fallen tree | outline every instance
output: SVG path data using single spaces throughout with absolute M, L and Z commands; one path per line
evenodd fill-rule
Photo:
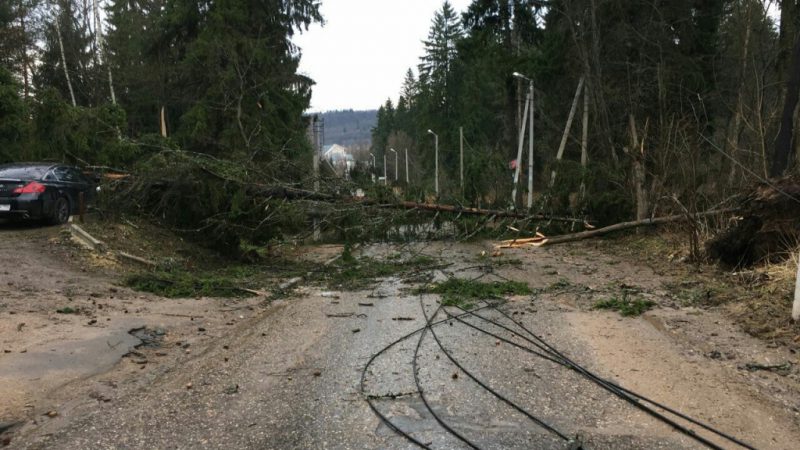
M 352 242 L 366 240 L 392 238 L 402 239 L 453 236 L 474 236 L 482 230 L 505 230 L 504 222 L 557 222 L 589 227 L 582 219 L 495 209 L 486 209 L 398 200 L 389 188 L 372 184 L 359 186 L 368 191 L 368 198 L 351 195 L 359 185 L 336 177 L 321 177 L 320 190 L 311 190 L 306 187 L 316 184 L 314 178 L 295 183 L 281 182 L 283 175 L 280 169 L 253 165 L 211 157 L 206 155 L 169 149 L 160 152 L 136 166 L 129 176 L 105 179 L 112 184 L 104 192 L 106 210 L 148 216 L 153 220 L 202 244 L 233 256 L 243 256 L 243 247 L 261 246 L 277 239 L 303 240 L 317 230 L 327 233 L 328 237 Z M 469 217 L 482 217 L 482 220 L 468 220 Z
M 712 216 L 734 212 L 736 210 L 730 209 L 722 209 L 703 212 L 690 215 L 684 214 L 619 223 L 602 228 L 564 235 L 549 237 L 540 236 L 528 238 L 505 241 L 498 248 L 513 248 L 527 245 L 537 247 L 577 241 L 606 235 L 614 232 L 632 229 L 640 227 L 657 225 L 676 222 L 696 220 L 699 218 Z
M 796 249 L 800 232 L 800 181 L 795 177 L 788 177 L 771 182 L 759 184 L 747 195 L 742 198 L 739 205 L 740 216 L 733 225 L 709 241 L 705 248 L 710 257 L 733 267 L 745 267 L 763 261 L 778 261 L 786 259 L 790 252 Z

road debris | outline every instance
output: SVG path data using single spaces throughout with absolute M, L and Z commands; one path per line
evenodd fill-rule
M 739 367 L 751 372 L 762 371 L 766 371 L 770 372 L 775 373 L 782 376 L 786 376 L 790 373 L 793 366 L 793 363 L 789 361 L 781 364 L 771 364 L 749 363 Z
M 327 317 L 332 318 L 345 318 L 352 317 L 356 314 L 353 312 L 349 312 L 351 313 L 332 313 L 326 314 Z

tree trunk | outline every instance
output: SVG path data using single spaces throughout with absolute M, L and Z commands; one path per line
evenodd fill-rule
M 795 108 L 797 104 L 800 93 L 800 39 L 797 39 L 795 44 L 790 72 L 788 78 L 787 88 L 785 98 L 779 133 L 775 145 L 775 149 L 772 164 L 770 170 L 770 177 L 778 177 L 782 175 L 788 167 L 792 146 L 792 140 L 794 128 L 794 122 Z
M 780 6 L 781 14 L 780 18 L 779 41 L 779 49 L 778 56 L 776 60 L 776 69 L 778 78 L 784 82 L 790 61 L 793 47 L 797 36 L 797 15 L 798 9 L 797 0 L 780 0 Z
M 28 12 L 21 3 L 19 10 L 20 17 L 20 21 L 22 40 L 21 56 L 22 58 L 22 71 L 24 87 L 23 94 L 24 92 L 24 99 L 29 98 L 30 89 L 30 85 L 28 69 L 29 66 L 28 61 L 28 39 L 25 18 Z
M 582 128 L 581 151 L 581 166 L 582 168 L 580 192 L 580 201 L 582 202 L 585 197 L 585 193 L 586 189 L 585 180 L 588 162 L 588 131 L 589 109 L 589 92 L 590 94 L 589 84 L 587 83 L 584 88 L 584 102 L 583 107 Z
M 742 119 L 744 106 L 743 103 L 743 92 L 745 88 L 745 83 L 749 50 L 749 45 L 751 33 L 751 17 L 752 17 L 750 4 L 748 4 L 745 16 L 747 23 L 739 67 L 736 101 L 734 114 L 727 130 L 726 147 L 726 153 L 736 160 L 739 148 L 739 137 L 741 130 Z M 737 168 L 736 164 L 731 163 L 728 184 L 733 185 L 736 179 Z
M 647 218 L 640 220 L 615 224 L 607 227 L 570 234 L 550 237 L 544 239 L 539 246 L 551 245 L 587 239 L 604 235 L 614 232 L 645 226 L 652 226 L 662 224 L 691 220 L 702 217 L 712 216 L 734 212 L 736 210 L 730 209 L 724 210 L 714 210 L 695 214 L 693 217 L 684 214 L 657 218 Z
M 99 13 L 98 0 L 93 0 L 93 5 L 95 24 L 95 30 L 96 50 L 98 57 L 98 62 L 102 65 L 104 61 L 104 56 L 105 49 L 102 31 L 102 24 Z M 116 99 L 111 69 L 110 64 L 106 61 L 108 80 L 111 100 L 112 104 L 116 105 Z
M 75 97 L 71 81 L 69 74 L 62 37 L 60 29 L 59 20 L 59 16 L 57 15 L 54 20 L 56 32 L 60 50 L 62 62 L 62 68 L 63 66 L 66 81 L 70 95 L 73 107 L 77 106 Z
M 644 164 L 644 138 L 639 142 L 634 115 L 630 113 L 629 118 L 629 122 L 632 144 L 630 155 L 632 159 L 632 172 L 635 194 L 637 220 L 643 220 L 647 218 L 648 214 L 647 195 L 645 186 L 646 178 L 646 174 Z M 645 135 L 646 133 L 647 124 L 645 127 Z

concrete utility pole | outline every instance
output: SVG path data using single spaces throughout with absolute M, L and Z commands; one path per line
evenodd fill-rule
M 521 164 L 525 130 L 524 126 L 520 128 L 517 157 L 516 162 L 517 162 L 514 174 L 512 196 L 512 204 L 516 209 L 516 200 L 518 184 L 522 164 Z M 526 100 L 522 123 L 527 123 L 528 114 L 530 103 L 530 98 L 527 98 Z
M 375 178 L 376 176 L 376 159 L 374 154 L 373 153 L 369 153 L 369 154 L 372 158 L 372 168 L 371 173 L 373 180 L 373 182 L 376 182 Z
M 428 133 L 433 135 L 435 139 L 435 192 L 438 199 L 439 193 L 439 176 L 438 171 L 439 161 L 438 154 L 439 152 L 438 135 L 429 129 Z
M 384 151 L 383 159 L 384 179 L 384 184 L 387 185 L 388 185 L 387 171 L 387 167 L 386 160 L 387 162 L 386 156 L 386 152 Z
M 322 125 L 318 115 L 311 116 L 311 127 L 313 151 L 313 164 L 314 186 L 314 191 L 318 192 L 320 188 L 320 181 L 319 177 L 320 173 L 320 153 L 322 145 L 321 128 Z M 314 217 L 313 224 L 313 239 L 315 242 L 321 240 L 321 232 L 318 219 Z
M 399 178 L 398 163 L 399 165 L 399 155 L 396 151 L 396 150 L 392 148 L 391 147 L 389 151 L 393 152 L 395 155 L 395 166 L 394 164 L 395 172 L 395 181 L 397 182 Z
M 405 166 L 406 184 L 409 185 L 410 183 L 409 173 L 408 154 L 408 148 L 404 149 L 405 153 Z
M 533 205 L 533 173 L 534 155 L 533 151 L 534 139 L 534 83 L 532 79 L 515 71 L 512 75 L 518 79 L 528 81 L 529 85 L 528 91 L 526 98 L 523 118 L 520 124 L 520 128 L 517 158 L 517 165 L 514 178 L 514 188 L 512 194 L 512 203 L 516 206 L 516 193 L 519 180 L 519 176 L 522 166 L 522 151 L 524 144 L 525 126 L 528 125 L 529 129 L 528 170 L 528 192 L 526 205 L 529 210 Z

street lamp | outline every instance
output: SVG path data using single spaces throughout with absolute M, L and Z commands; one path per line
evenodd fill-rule
M 439 184 L 438 165 L 439 161 L 438 160 L 438 153 L 439 149 L 438 140 L 438 135 L 434 132 L 428 128 L 427 132 L 435 137 L 435 191 L 438 199 L 439 191 Z
M 528 177 L 528 187 L 527 208 L 531 209 L 533 205 L 533 154 L 534 132 L 534 81 L 530 78 L 518 72 L 514 72 L 512 75 L 517 78 L 528 81 L 529 87 L 526 102 L 526 115 L 529 114 L 529 144 Z M 524 121 L 520 124 L 519 147 L 517 163 L 517 170 L 515 174 L 514 190 L 512 202 L 516 203 L 516 187 L 518 180 L 518 175 L 520 168 L 520 160 L 522 155 L 522 151 L 524 136 L 524 129 L 525 125 Z
M 410 183 L 409 179 L 409 175 L 408 168 L 409 168 L 408 163 L 408 148 L 404 149 L 405 153 L 405 166 L 406 184 L 409 185 Z
M 391 148 L 390 147 L 389 151 L 395 153 L 395 181 L 398 181 L 398 154 L 395 149 Z

